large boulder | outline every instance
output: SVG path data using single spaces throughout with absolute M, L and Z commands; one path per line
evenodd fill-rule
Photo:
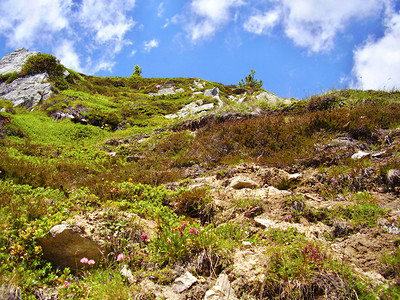
M 84 265 L 79 261 L 84 257 L 92 259 L 96 262 L 98 262 L 102 256 L 101 248 L 100 244 L 85 235 L 85 231 L 78 227 L 65 224 L 61 224 L 53 227 L 50 231 L 48 236 L 42 238 L 38 241 L 43 250 L 43 257 L 47 260 L 53 262 L 55 265 L 63 268 L 68 267 L 73 270 L 76 270 Z

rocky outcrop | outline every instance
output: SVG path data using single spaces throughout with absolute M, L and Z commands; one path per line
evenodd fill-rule
M 262 92 L 256 96 L 257 100 L 262 101 L 266 101 L 272 106 L 276 106 L 282 104 L 291 104 L 292 100 L 288 99 L 281 98 L 271 93 L 267 92 Z
M 48 81 L 47 83 L 48 75 L 45 73 L 41 74 L 38 74 L 21 78 L 19 78 L 8 84 L 4 83 L 0 83 L 0 98 L 12 101 L 15 107 L 16 106 L 20 105 L 28 108 L 32 107 L 38 104 L 42 101 L 47 99 L 52 95 L 51 85 Z
M 183 93 L 184 91 L 185 90 L 181 88 L 176 90 L 172 87 L 168 88 L 165 88 L 161 89 L 156 93 L 150 93 L 147 95 L 152 96 L 156 96 L 167 95 L 179 93 Z
M 186 105 L 175 114 L 166 115 L 165 117 L 169 119 L 184 118 L 189 116 L 198 114 L 202 112 L 211 110 L 214 108 L 214 104 L 210 103 L 204 104 L 202 100 L 198 100 L 196 101 Z
M 3 75 L 8 73 L 17 72 L 21 72 L 21 70 L 26 61 L 30 56 L 38 54 L 40 52 L 33 51 L 29 51 L 23 48 L 20 48 L 9 54 L 3 57 L 0 61 L 0 75 Z
M 51 85 L 48 81 L 48 76 L 47 73 L 39 74 L 21 77 L 9 83 L 0 83 L 0 99 L 12 101 L 15 106 L 21 105 L 27 108 L 33 107 L 42 101 L 47 99 L 52 95 Z M 15 72 L 20 72 L 25 62 L 30 56 L 38 54 L 40 52 L 31 51 L 21 48 L 3 57 L 0 61 L 0 75 Z

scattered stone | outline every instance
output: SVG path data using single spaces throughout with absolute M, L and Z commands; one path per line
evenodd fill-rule
M 29 51 L 24 48 L 20 48 L 9 54 L 4 56 L 0 61 L 0 75 L 3 75 L 8 73 L 17 72 L 21 72 L 22 68 L 29 57 L 37 54 L 40 52 L 33 51 Z
M 238 299 L 235 294 L 231 287 L 228 277 L 226 274 L 220 274 L 215 285 L 209 290 L 207 291 L 205 295 L 204 300 L 236 300 Z
M 172 87 L 168 88 L 161 89 L 156 93 L 150 93 L 147 95 L 152 96 L 168 95 L 173 94 L 180 93 L 184 92 L 184 89 L 181 88 L 176 90 Z
M 260 185 L 251 179 L 241 175 L 236 177 L 231 181 L 231 183 L 229 186 L 234 189 L 238 189 L 249 188 L 251 189 L 260 187 L 258 186 Z
M 197 89 L 203 89 L 204 88 L 204 84 L 206 83 L 201 83 L 199 80 L 199 82 L 195 80 L 194 81 L 193 83 L 194 85 Z
M 255 218 L 254 221 L 258 224 L 256 225 L 260 225 L 260 227 L 264 228 L 268 228 L 274 225 L 276 223 L 271 220 L 259 218 Z
M 351 158 L 355 160 L 359 160 L 364 158 L 370 155 L 370 153 L 362 151 L 358 151 L 358 152 L 352 155 Z
M 172 287 L 175 292 L 180 293 L 188 289 L 195 283 L 198 281 L 196 277 L 193 276 L 190 272 L 186 271 L 185 274 L 175 279 L 174 283 Z
M 63 224 L 61 225 L 57 225 L 50 229 L 48 236 L 42 238 L 38 241 L 43 250 L 43 257 L 47 260 L 52 262 L 57 266 L 63 267 L 68 267 L 72 270 L 76 270 L 84 265 L 80 262 L 81 258 L 85 257 L 89 259 L 93 259 L 97 263 L 101 257 L 100 245 L 93 240 L 85 236 L 85 232 L 77 226 L 72 226 Z

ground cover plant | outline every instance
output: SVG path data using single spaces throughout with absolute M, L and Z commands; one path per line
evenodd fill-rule
M 100 78 L 72 72 L 64 79 L 61 75 L 65 70 L 53 56 L 33 57 L 23 71 L 27 74 L 48 71 L 57 94 L 29 111 L 0 100 L 0 298 L 47 299 L 161 299 L 156 290 L 168 289 L 185 270 L 203 279 L 181 295 L 189 299 L 202 299 L 220 273 L 227 274 L 236 294 L 244 299 L 317 299 L 321 297 L 343 299 L 396 299 L 399 295 L 399 242 L 394 238 L 399 232 L 396 210 L 400 179 L 399 140 L 400 110 L 400 92 L 341 90 L 272 107 L 252 97 L 261 91 L 262 83 L 254 78 L 254 71 L 242 81 L 239 87 L 203 81 L 202 88 L 194 87 L 194 78 L 143 78 L 139 66 L 129 78 Z M 91 220 L 95 225 L 93 230 L 103 242 L 101 258 L 79 257 L 80 268 L 61 268 L 46 259 L 40 241 L 54 225 L 80 219 Z M 229 113 L 221 106 L 215 114 L 192 116 L 184 120 L 164 118 L 168 114 L 175 113 L 185 105 L 200 100 L 218 104 L 217 99 L 202 95 L 204 89 L 219 88 L 221 101 L 231 107 L 229 97 L 245 92 L 249 99 L 246 108 Z M 372 260 L 375 264 L 363 272 L 362 263 L 351 261 L 346 254 L 355 239 L 363 235 L 377 243 L 392 239 Z M 240 173 L 257 179 L 254 187 L 235 192 L 230 180 Z M 243 252 L 259 263 L 247 270 L 250 262 L 237 265 Z M 277 227 L 265 228 L 256 221 L 268 216 Z M 174 94 L 152 95 L 163 88 L 184 89 Z M 322 231 L 317 237 L 300 231 L 308 226 Z M 302 173 L 302 179 L 271 175 L 276 174 Z M 251 114 L 245 110 L 255 105 L 263 108 L 258 114 Z M 351 157 L 359 150 L 370 153 L 359 160 Z M 10 74 L 0 78 L 2 82 L 13 80 L 20 75 Z M 381 276 L 378 281 L 367 277 L 368 270 Z M 185 122 L 198 122 L 199 126 L 184 126 Z M 338 256 L 331 246 L 341 247 Z M 351 263 L 359 264 L 357 269 L 352 268 Z

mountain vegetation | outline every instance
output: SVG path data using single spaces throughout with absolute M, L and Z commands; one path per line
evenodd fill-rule
M 197 78 L 144 78 L 138 65 L 131 77 L 94 77 L 68 70 L 53 56 L 45 54 L 30 57 L 20 73 L 0 77 L 1 83 L 34 73 L 47 72 L 53 89 L 53 96 L 29 110 L 6 100 L 0 102 L 0 299 L 398 299 L 400 295 L 400 202 L 398 197 L 400 182 L 400 91 L 336 90 L 302 100 L 282 99 L 263 90 L 253 71 L 236 86 L 205 81 Z M 77 251 L 74 264 L 68 266 L 66 257 L 49 257 L 46 241 L 51 237 L 50 230 L 61 223 L 85 234 L 85 238 L 98 242 L 99 257 L 86 257 L 84 251 Z M 184 117 L 168 117 L 195 103 L 199 107 L 210 104 L 213 109 L 193 112 Z M 215 281 L 223 276 L 230 292 L 216 291 Z M 187 272 L 196 279 L 181 290 L 181 280 Z M 61 248 L 69 248 L 66 238 Z

